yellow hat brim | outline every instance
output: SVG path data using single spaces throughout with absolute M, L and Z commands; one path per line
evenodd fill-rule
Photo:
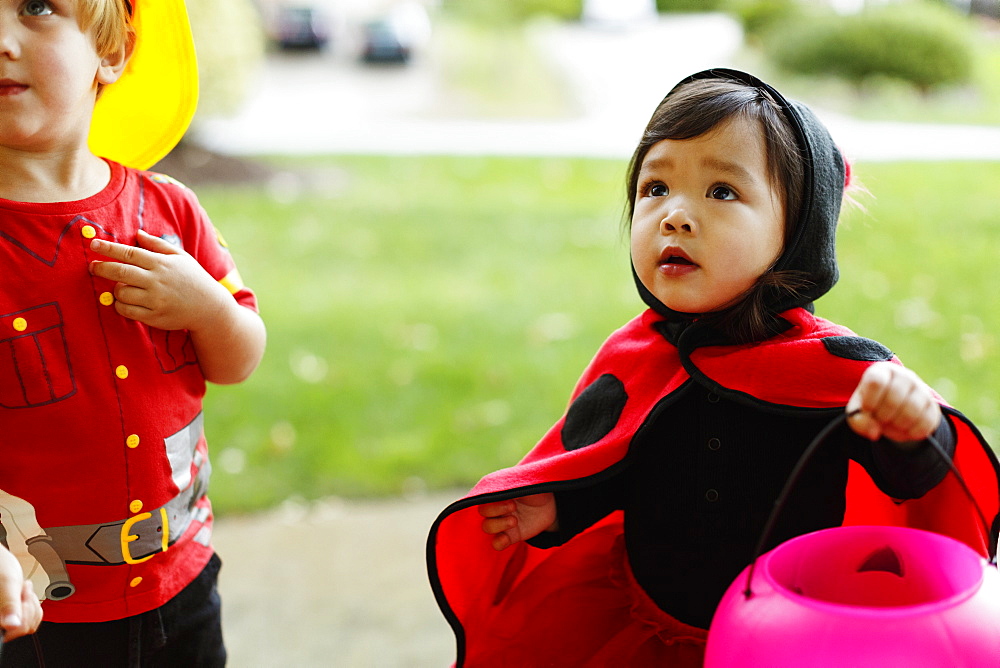
M 197 61 L 188 17 L 183 0 L 132 0 L 135 7 L 133 22 L 136 32 L 136 46 L 123 74 L 118 81 L 105 87 L 95 106 L 89 138 L 90 149 L 95 154 L 138 169 L 147 169 L 166 155 L 181 139 L 189 126 L 197 105 L 198 93 Z

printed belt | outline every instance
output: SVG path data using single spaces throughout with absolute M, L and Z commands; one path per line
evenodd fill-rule
M 108 523 L 90 525 L 51 527 L 44 530 L 52 540 L 54 549 L 65 563 L 118 565 L 142 563 L 158 553 L 166 551 L 193 520 L 204 522 L 209 512 L 207 508 L 178 508 L 169 504 L 152 511 L 138 514 L 124 520 Z

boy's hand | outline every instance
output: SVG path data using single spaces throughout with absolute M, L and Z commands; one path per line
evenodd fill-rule
M 93 275 L 117 282 L 114 291 L 116 311 L 123 316 L 162 330 L 186 329 L 193 332 L 206 327 L 233 302 L 232 296 L 191 256 L 183 250 L 159 238 L 140 230 L 137 235 L 138 247 L 95 239 L 91 244 L 91 250 L 115 261 L 93 261 L 89 268 Z
M 42 610 L 40 602 L 34 592 L 30 581 L 24 579 L 22 570 L 18 560 L 6 549 L 0 546 L 0 629 L 4 631 L 3 640 L 11 640 L 35 632 L 42 620 Z
M 483 531 L 494 536 L 491 544 L 495 550 L 502 550 L 517 542 L 530 539 L 547 530 L 555 530 L 557 516 L 555 499 L 553 493 L 542 493 L 510 500 L 479 506 L 479 512 L 485 519 L 482 524 Z
M 189 254 L 167 242 L 140 230 L 137 235 L 139 248 L 95 239 L 90 248 L 113 261 L 93 261 L 89 267 L 92 274 L 115 282 L 115 308 L 122 316 L 162 330 L 188 329 L 204 378 L 216 384 L 242 383 L 259 364 L 265 348 L 266 332 L 263 322 L 253 310 L 244 307 Z
M 861 411 L 848 419 L 849 426 L 858 434 L 873 441 L 883 437 L 899 442 L 911 442 L 923 440 L 933 433 L 942 419 L 941 410 L 930 389 L 915 373 L 897 364 L 881 362 L 868 367 L 847 405 L 847 412 Z

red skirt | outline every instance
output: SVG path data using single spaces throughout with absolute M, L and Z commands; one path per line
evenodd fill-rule
M 467 648 L 465 666 L 593 667 L 616 666 L 701 667 L 703 662 L 707 630 L 689 626 L 662 611 L 636 582 L 629 566 L 620 524 L 596 527 L 575 537 L 518 579 L 501 599 L 492 603 L 487 614 L 478 618 L 489 627 L 471 635 L 482 636 L 484 631 L 492 639 L 487 644 L 472 643 Z M 536 550 L 528 545 L 520 544 L 510 549 Z

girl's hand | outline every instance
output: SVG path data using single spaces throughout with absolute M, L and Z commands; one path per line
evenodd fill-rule
M 4 631 L 3 640 L 8 641 L 35 632 L 42 620 L 42 611 L 41 604 L 33 589 L 31 582 L 25 579 L 19 562 L 8 550 L 0 546 L 0 629 Z
M 481 525 L 485 533 L 493 535 L 492 545 L 494 549 L 500 551 L 517 542 L 530 539 L 545 531 L 555 530 L 557 525 L 556 503 L 553 493 L 542 493 L 510 500 L 479 506 L 479 512 L 485 519 Z
M 897 442 L 907 442 L 922 441 L 934 432 L 942 418 L 941 410 L 930 389 L 915 373 L 899 365 L 888 362 L 878 362 L 867 369 L 847 405 L 847 412 L 861 411 L 848 419 L 849 426 L 858 434 L 872 441 L 884 437 Z
M 188 329 L 192 332 L 211 327 L 216 318 L 233 306 L 233 299 L 226 289 L 220 284 L 188 253 L 164 240 L 140 230 L 137 234 L 138 247 L 95 239 L 90 249 L 114 261 L 93 261 L 89 268 L 93 275 L 117 282 L 114 291 L 116 311 L 123 316 L 162 330 Z

